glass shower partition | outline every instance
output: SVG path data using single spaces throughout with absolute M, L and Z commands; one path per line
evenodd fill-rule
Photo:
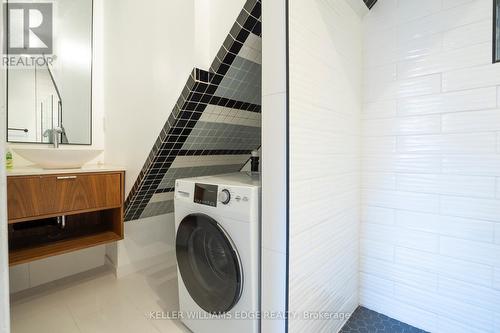
M 52 129 L 58 127 L 62 127 L 62 99 L 53 71 L 48 63 L 43 66 L 35 66 L 36 94 L 36 106 L 37 110 L 36 115 L 37 129 L 36 138 L 38 142 L 52 143 L 53 138 L 51 134 Z M 63 142 L 62 134 L 58 141 Z

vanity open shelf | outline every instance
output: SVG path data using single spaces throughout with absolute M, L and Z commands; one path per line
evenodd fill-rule
M 8 176 L 9 251 L 9 261 L 11 266 L 108 243 L 123 239 L 124 172 L 87 173 L 73 173 L 51 174 L 20 176 Z

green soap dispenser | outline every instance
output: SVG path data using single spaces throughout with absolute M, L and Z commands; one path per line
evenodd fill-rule
M 8 170 L 13 169 L 14 164 L 13 163 L 13 157 L 12 153 L 10 149 L 8 149 L 6 155 L 6 167 Z

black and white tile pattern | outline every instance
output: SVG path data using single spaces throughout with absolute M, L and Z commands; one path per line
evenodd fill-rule
M 251 151 L 260 147 L 261 143 L 261 14 L 261 0 L 248 0 L 241 12 L 208 71 L 195 68 L 192 72 L 180 97 L 156 141 L 126 201 L 125 216 L 126 221 L 165 214 L 173 211 L 173 190 L 175 179 L 233 172 L 239 171 L 248 161 Z
M 374 6 L 377 1 L 378 0 L 364 0 L 364 2 L 369 9 L 370 9 Z
M 363 307 L 359 307 L 353 314 L 349 320 L 339 333 L 427 333 L 427 332 L 381 314 Z

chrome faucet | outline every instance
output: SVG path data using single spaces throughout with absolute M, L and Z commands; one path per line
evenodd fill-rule
M 45 137 L 49 137 L 51 141 L 48 142 L 52 143 L 54 148 L 58 148 L 59 146 L 59 134 L 63 133 L 63 129 L 60 127 L 54 127 L 56 128 L 46 130 L 43 135 Z

